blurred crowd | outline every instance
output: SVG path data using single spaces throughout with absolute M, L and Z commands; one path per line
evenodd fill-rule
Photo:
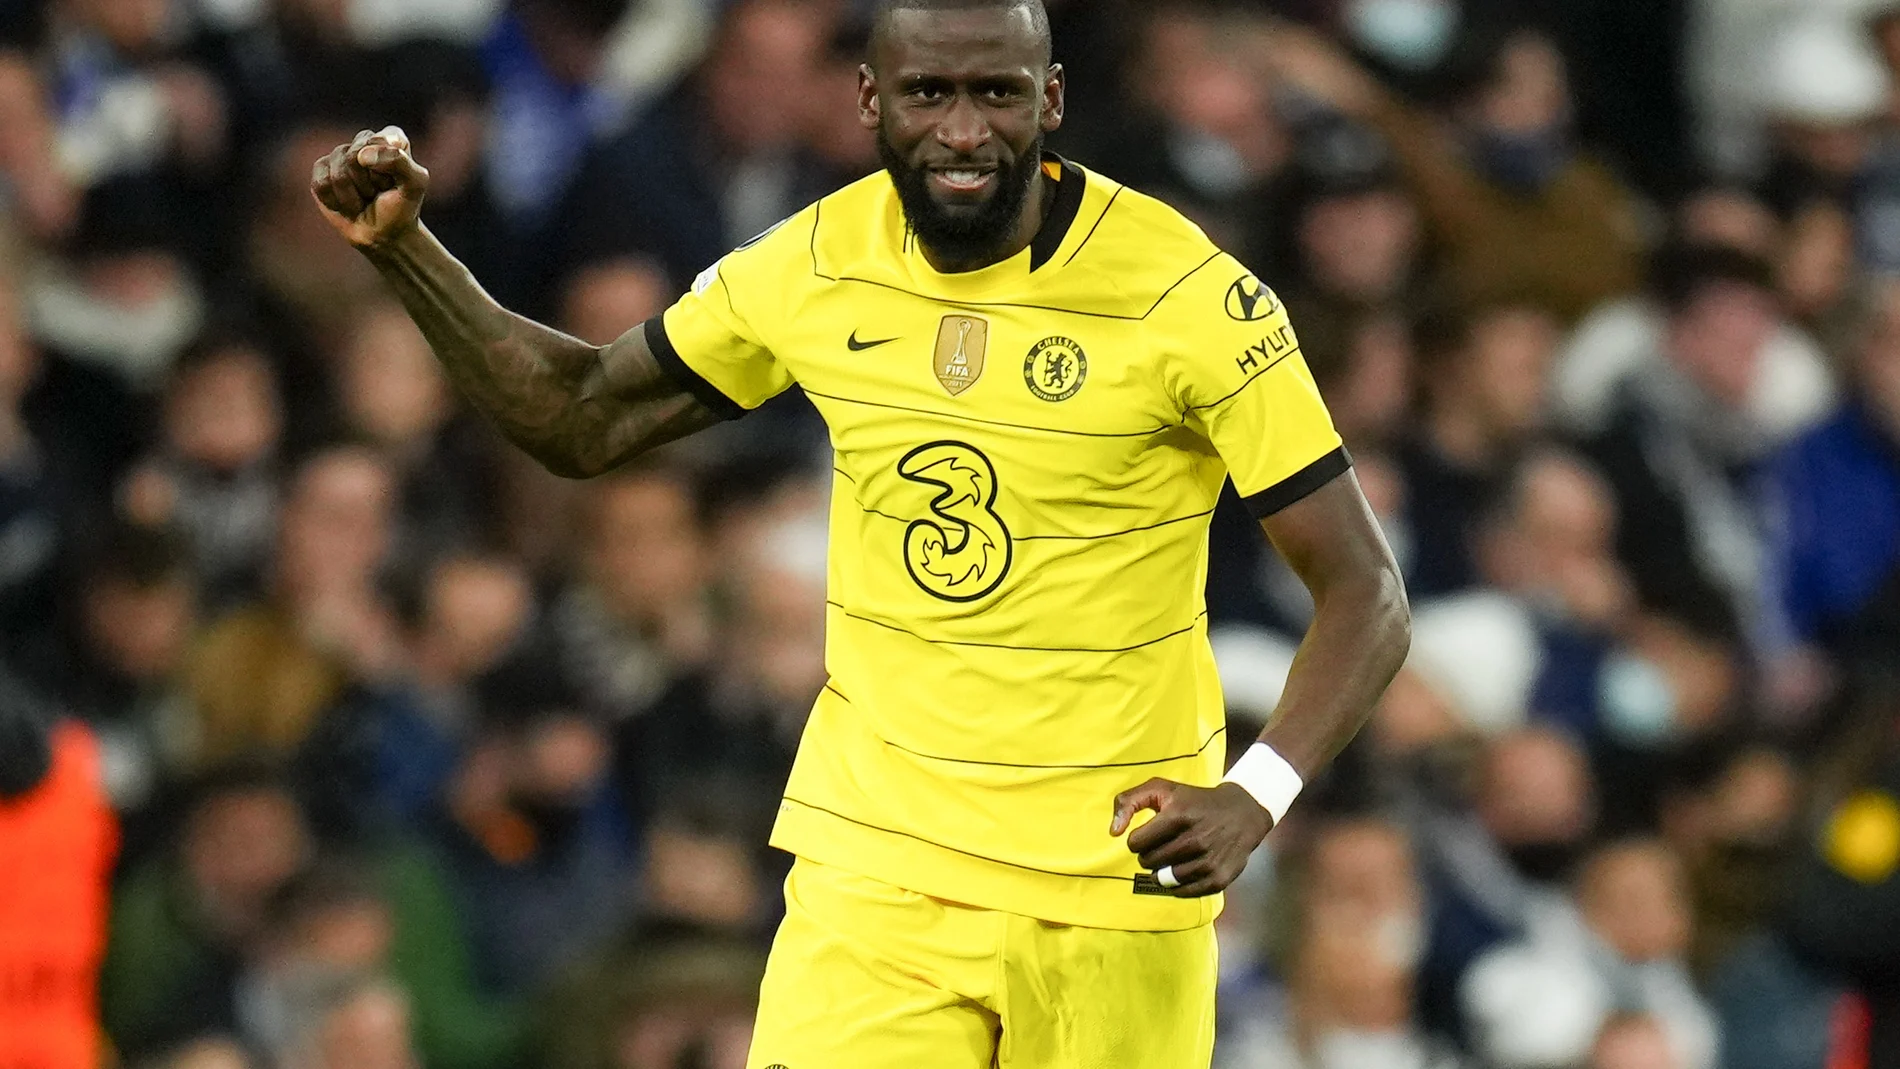
M 853 106 L 865 11 L 851 0 L 0 0 L 0 1066 L 198 1069 L 740 1069 L 787 858 L 762 847 L 808 706 L 822 686 L 828 439 L 798 394 L 588 484 L 559 481 L 506 447 L 447 387 L 421 337 L 309 199 L 311 164 L 359 129 L 403 125 L 434 178 L 424 219 L 505 304 L 599 344 L 646 320 L 724 251 L 877 164 Z M 1900 1063 L 1900 4 L 1868 0 L 1049 0 L 1070 111 L 1051 148 L 1178 206 L 1281 293 L 1414 596 L 1414 652 L 1364 734 L 1257 855 L 1223 914 L 1220 1069 L 1808 1069 Z M 1237 746 L 1270 714 L 1311 604 L 1236 501 L 1216 514 L 1207 598 Z

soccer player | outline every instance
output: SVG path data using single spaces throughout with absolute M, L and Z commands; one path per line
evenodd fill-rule
M 419 324 L 456 383 L 514 442 L 559 474 L 586 478 L 800 385 L 828 422 L 835 450 L 827 645 L 829 681 L 813 708 L 770 842 L 795 855 L 748 1064 L 754 1069 L 1206 1069 L 1211 1055 L 1219 898 L 1302 787 L 1354 734 L 1406 653 L 1410 620 L 1400 580 L 1274 293 L 1170 208 L 1042 148 L 1063 117 L 1064 89 L 1040 0 L 885 0 L 861 77 L 859 118 L 877 137 L 885 170 L 820 200 L 710 267 L 666 313 L 606 346 L 587 345 L 501 309 L 417 220 L 429 177 L 397 128 L 362 134 L 315 165 L 314 192 L 330 222 L 374 263 Z M 1315 613 L 1270 726 L 1223 780 L 1224 712 L 1203 609 L 1209 515 L 1229 477 L 1314 597 Z

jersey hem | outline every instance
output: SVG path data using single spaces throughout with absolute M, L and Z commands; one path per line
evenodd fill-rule
M 725 394 L 686 363 L 666 332 L 662 315 L 655 315 L 644 323 L 643 330 L 648 346 L 660 368 L 674 383 L 692 395 L 697 401 L 722 419 L 729 421 L 741 418 L 748 411 L 745 407 Z
M 1133 876 L 1056 873 L 983 858 L 896 831 L 861 822 L 788 796 L 780 807 L 769 844 L 794 855 L 938 899 L 1059 924 L 1122 931 L 1187 931 L 1212 922 L 1223 907 L 1221 895 L 1188 899 L 1138 894 Z
M 1243 498 L 1243 502 L 1254 517 L 1263 520 L 1303 499 L 1352 468 L 1352 458 L 1343 444 L 1268 489 Z

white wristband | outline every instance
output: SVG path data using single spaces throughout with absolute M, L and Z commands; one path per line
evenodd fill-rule
M 1305 784 L 1297 772 L 1283 757 L 1263 742 L 1255 742 L 1224 776 L 1223 781 L 1239 784 L 1271 815 L 1277 827 Z

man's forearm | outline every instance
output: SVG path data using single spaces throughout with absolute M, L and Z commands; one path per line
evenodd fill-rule
M 1308 782 L 1348 744 L 1364 724 L 1378 700 L 1404 661 L 1410 642 L 1410 613 L 1398 574 L 1381 571 L 1329 589 L 1316 599 L 1316 612 L 1297 653 L 1277 708 L 1260 737 Z
M 555 473 L 573 478 L 603 473 L 641 451 L 708 425 L 712 421 L 694 400 L 670 382 L 638 341 L 638 353 L 614 354 L 506 310 L 483 290 L 469 271 L 420 224 L 402 236 L 363 251 L 393 289 L 464 396 L 494 421 L 505 436 Z

